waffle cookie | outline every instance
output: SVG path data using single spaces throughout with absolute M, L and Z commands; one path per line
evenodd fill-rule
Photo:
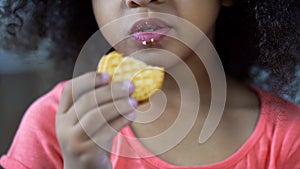
M 138 101 L 144 101 L 150 97 L 158 89 L 160 89 L 163 83 L 164 75 L 164 69 L 159 67 L 149 66 L 143 62 L 139 60 L 135 59 L 131 57 L 124 57 L 119 53 L 114 51 L 102 57 L 98 65 L 97 72 L 104 72 L 109 73 L 112 79 L 112 82 L 120 81 L 129 80 L 133 82 L 135 86 L 135 90 L 131 97 L 135 98 Z

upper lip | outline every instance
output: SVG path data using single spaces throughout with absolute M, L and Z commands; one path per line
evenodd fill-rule
M 156 29 L 166 28 L 169 27 L 165 22 L 159 19 L 155 18 L 149 18 L 147 19 L 143 19 L 138 21 L 134 23 L 132 27 L 131 26 L 130 34 L 138 33 L 139 32 L 143 32 L 143 30 Z

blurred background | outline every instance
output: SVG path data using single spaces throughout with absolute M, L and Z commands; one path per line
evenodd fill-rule
M 9 148 L 23 116 L 27 108 L 38 98 L 53 88 L 58 82 L 69 79 L 73 77 L 73 68 L 77 57 L 82 47 L 92 34 L 99 29 L 94 19 L 91 3 L 87 3 L 83 0 L 79 1 L 56 1 L 32 0 L 25 1 L 23 0 L 0 0 L 0 106 L 1 110 L 0 117 L 0 155 L 5 154 Z M 91 69 L 95 70 L 95 65 L 90 66 L 87 62 L 94 64 L 98 63 L 94 60 L 86 58 L 81 67 L 85 66 Z M 106 44 L 95 43 L 95 49 L 103 50 L 98 47 Z M 82 52 L 85 56 L 89 54 Z M 98 56 L 102 54 L 94 53 Z M 89 55 L 93 58 L 99 58 Z
M 0 120 L 0 154 L 6 153 L 12 141 L 21 119 L 24 113 L 30 104 L 39 97 L 49 90 L 56 84 L 60 81 L 71 78 L 72 76 L 72 69 L 73 71 L 72 63 L 65 63 L 61 65 L 54 65 L 50 60 L 38 61 L 23 61 L 19 59 L 13 60 L 11 56 L 9 58 L 7 53 L 0 51 L 0 105 L 1 109 Z
M 12 50 L 6 50 L 0 47 L 0 106 L 1 110 L 0 117 L 0 155 L 5 154 L 8 150 L 13 140 L 15 133 L 17 130 L 20 122 L 27 108 L 38 98 L 49 91 L 58 83 L 65 80 L 71 79 L 71 78 L 88 71 L 94 71 L 101 56 L 110 50 L 110 46 L 103 38 L 99 31 L 98 31 L 85 42 L 84 48 L 75 51 L 72 56 L 76 58 L 76 62 L 73 59 L 54 59 L 49 56 L 55 56 L 54 58 L 60 58 L 61 54 L 54 55 L 48 48 L 44 49 L 45 41 L 48 39 L 44 39 L 39 45 L 38 49 L 22 53 L 21 54 Z M 74 71 L 74 66 L 76 64 L 76 71 Z

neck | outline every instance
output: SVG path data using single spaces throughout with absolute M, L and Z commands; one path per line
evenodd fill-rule
M 171 125 L 174 119 L 175 120 L 180 112 L 178 111 L 186 111 L 183 113 L 195 112 L 195 109 L 200 107 L 202 110 L 196 110 L 197 115 L 195 116 L 199 119 L 204 119 L 206 116 L 210 105 L 211 97 L 210 95 L 211 91 L 209 78 L 201 61 L 196 55 L 192 55 L 183 62 L 179 63 L 166 71 L 167 72 L 161 92 L 158 92 L 151 97 L 150 102 L 147 102 L 139 107 L 139 110 L 146 113 L 138 113 L 136 121 L 141 122 L 141 123 L 145 122 L 153 121 L 153 119 L 156 119 L 152 126 L 155 126 L 155 123 L 159 123 L 160 120 L 165 121 L 169 121 Z M 183 107 L 185 107 L 184 110 L 179 110 Z
M 181 97 L 173 97 L 175 93 L 182 96 L 182 101 L 190 101 L 195 102 L 195 97 L 201 96 L 201 104 L 209 104 L 211 99 L 210 100 L 211 90 L 210 81 L 207 73 L 204 66 L 201 61 L 197 56 L 193 54 L 184 61 L 179 63 L 168 70 L 169 74 L 167 74 L 165 80 L 164 85 L 162 90 L 166 93 L 167 97 L 169 95 L 171 96 L 169 101 L 172 102 L 172 100 L 180 98 Z M 191 94 L 184 97 L 184 93 Z M 195 104 L 200 104 L 199 102 Z M 193 95 L 193 97 L 189 96 Z

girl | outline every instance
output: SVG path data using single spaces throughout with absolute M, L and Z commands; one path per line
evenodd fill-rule
M 110 78 L 106 73 L 100 74 L 90 72 L 58 85 L 50 92 L 35 102 L 28 110 L 23 119 L 9 152 L 1 158 L 1 165 L 5 168 L 97 168 L 101 169 L 112 168 L 207 168 L 235 168 L 280 168 L 293 169 L 300 168 L 299 158 L 300 154 L 300 132 L 299 107 L 269 92 L 247 86 L 242 83 L 251 78 L 250 68 L 260 63 L 271 70 L 274 77 L 265 83 L 275 87 L 271 88 L 285 94 L 284 85 L 288 84 L 297 65 L 297 60 L 291 53 L 297 39 L 296 26 L 296 5 L 294 1 L 279 1 L 262 0 L 258 1 L 230 0 L 121 0 L 117 1 L 93 0 L 92 5 L 97 24 L 101 28 L 124 16 L 134 15 L 135 19 L 128 19 L 124 22 L 118 22 L 120 27 L 101 32 L 109 40 L 114 38 L 131 36 L 114 46 L 116 50 L 126 54 L 146 48 L 150 54 L 154 54 L 150 59 L 144 56 L 138 57 L 143 61 L 181 72 L 175 60 L 163 60 L 161 55 L 157 55 L 155 48 L 171 51 L 188 65 L 195 78 L 201 98 L 201 103 L 191 98 L 182 105 L 188 107 L 199 104 L 200 108 L 190 130 L 180 142 L 167 151 L 159 152 L 166 141 L 148 142 L 143 139 L 157 136 L 167 130 L 176 120 L 179 114 L 180 93 L 175 81 L 167 75 L 162 89 L 168 101 L 163 112 L 155 121 L 148 123 L 137 123 L 135 119 L 145 120 L 145 115 L 135 112 L 137 108 L 144 109 L 149 103 L 142 105 L 132 98 L 127 98 L 134 90 L 134 85 L 129 81 L 110 83 Z M 224 112 L 218 127 L 208 141 L 199 144 L 198 137 L 205 120 L 211 100 L 209 78 L 202 63 L 190 49 L 178 41 L 167 36 L 172 35 L 184 38 L 189 32 L 175 22 L 153 17 L 153 12 L 168 14 L 187 20 L 202 31 L 216 46 L 226 71 L 227 83 L 227 94 Z M 43 4 L 45 8 L 55 12 L 54 4 L 64 10 L 63 5 L 83 6 L 88 2 L 63 2 L 50 4 L 45 1 L 39 2 L 33 1 L 38 4 Z M 11 36 L 17 35 L 18 25 L 8 25 L 7 30 Z M 152 107 L 148 113 L 152 114 L 159 103 L 154 94 Z M 134 36 L 132 35 L 146 31 L 151 38 Z M 69 10 L 52 14 L 66 16 Z M 194 46 L 200 43 L 201 39 L 193 39 Z M 20 9 L 12 6 L 14 15 Z M 183 112 L 185 117 L 190 117 L 191 112 Z M 43 33 L 48 36 L 55 38 L 58 35 Z M 166 30 L 157 36 L 156 30 Z M 140 44 L 141 40 L 146 41 L 146 45 Z M 116 94 L 113 99 L 110 90 Z M 46 23 L 51 27 L 51 19 Z M 79 15 L 83 15 L 85 11 L 81 10 Z M 182 122 L 182 127 L 189 124 Z M 21 6 L 27 6 L 25 2 Z M 100 114 L 104 119 L 99 118 Z

